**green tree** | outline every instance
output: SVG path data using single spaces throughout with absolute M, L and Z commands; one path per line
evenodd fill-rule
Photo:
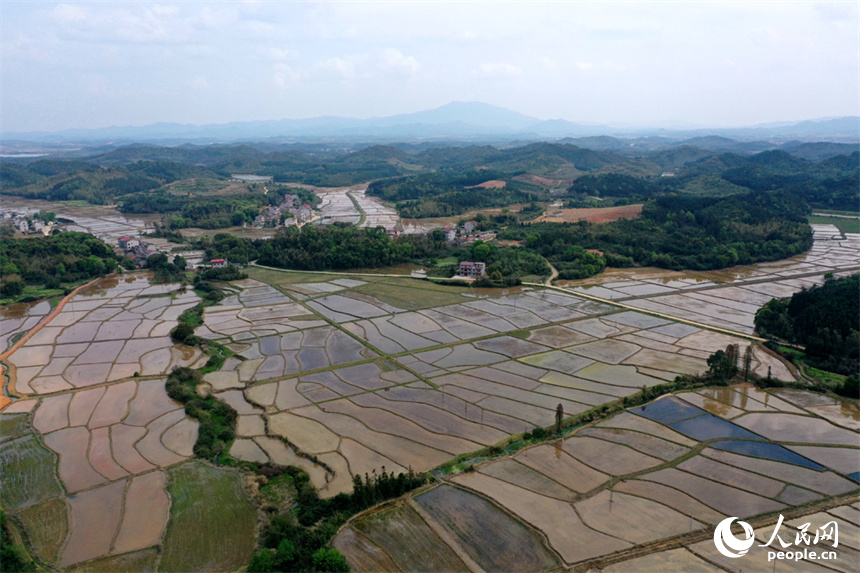
M 315 552 L 312 556 L 314 571 L 321 572 L 346 573 L 350 571 L 349 565 L 343 555 L 337 549 L 331 548 L 321 548 Z
M 716 380 L 725 381 L 734 376 L 736 372 L 736 368 L 727 354 L 723 350 L 719 350 L 708 357 L 707 364 L 709 367 L 708 376 Z
M 25 284 L 19 275 L 10 275 L 8 276 L 4 276 L 0 281 L 0 295 L 7 297 L 13 297 L 20 296 L 23 292 Z
M 276 571 L 275 566 L 275 555 L 271 550 L 265 549 L 254 554 L 248 566 L 247 571 L 249 573 L 270 573 Z

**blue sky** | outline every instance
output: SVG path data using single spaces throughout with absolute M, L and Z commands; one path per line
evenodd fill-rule
M 850 2 L 438 2 L 312 3 L 290 2 L 48 2 L 3 0 L 0 4 L 2 23 L 0 110 L 3 132 L 176 122 L 198 124 L 336 115 L 354 117 L 383 116 L 434 108 L 454 100 L 487 102 L 544 119 L 620 124 L 676 123 L 685 125 L 728 126 L 860 114 L 860 3 Z

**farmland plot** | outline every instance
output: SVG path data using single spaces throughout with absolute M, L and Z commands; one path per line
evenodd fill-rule
M 739 387 L 681 393 L 635 408 L 555 442 L 528 447 L 512 456 L 476 463 L 476 471 L 442 476 L 457 489 L 446 484 L 414 498 L 445 531 L 439 537 L 464 549 L 481 564 L 480 542 L 468 541 L 470 523 L 490 523 L 487 512 L 498 506 L 545 535 L 553 556 L 569 566 L 610 559 L 609 571 L 632 571 L 644 566 L 651 570 L 672 570 L 676 567 L 707 570 L 714 557 L 713 542 L 658 552 L 627 561 L 613 557 L 636 545 L 658 541 L 690 532 L 703 531 L 729 516 L 744 518 L 768 512 L 781 512 L 828 496 L 857 492 L 860 479 L 860 450 L 857 432 L 831 424 L 832 432 L 820 431 L 819 399 L 793 399 L 798 407 L 778 399 L 775 393 Z M 773 423 L 765 424 L 753 417 L 755 429 L 787 428 L 784 416 L 791 416 L 792 431 L 768 437 L 754 433 L 693 405 L 699 397 L 729 391 L 738 396 L 722 396 L 738 405 L 757 409 L 766 403 L 774 413 L 753 413 L 740 416 L 772 417 Z M 848 505 L 833 510 L 823 522 L 836 518 L 840 530 L 850 536 L 860 521 L 860 513 Z M 825 447 L 843 432 L 853 432 L 854 446 Z M 755 444 L 758 449 L 747 451 L 723 450 L 725 444 Z M 807 446 L 797 446 L 795 440 L 808 427 Z M 710 419 L 705 435 L 692 422 Z M 570 495 L 564 503 L 558 497 L 563 483 Z M 540 479 L 516 469 L 525 463 Z M 480 503 L 473 503 L 463 489 L 480 495 Z M 797 525 L 811 520 L 819 514 L 795 520 Z M 531 551 L 539 551 L 544 546 L 535 539 Z M 815 568 L 810 561 L 797 571 Z M 364 518 L 359 516 L 352 526 L 358 527 Z M 672 461 L 692 450 L 694 455 Z M 844 552 L 853 552 L 850 540 Z M 722 438 L 735 435 L 730 442 Z M 822 452 L 834 450 L 829 457 Z

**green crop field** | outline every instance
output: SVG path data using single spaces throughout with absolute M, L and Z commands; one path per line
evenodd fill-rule
M 57 479 L 55 456 L 44 447 L 35 435 L 28 434 L 22 437 L 0 444 L 0 506 L 10 509 L 26 507 L 43 500 L 64 495 Z
M 414 310 L 464 302 L 460 293 L 469 291 L 464 287 L 438 285 L 430 282 L 410 279 L 394 279 L 389 282 L 363 286 L 354 289 L 358 292 L 372 296 L 385 303 L 404 309 Z
M 830 224 L 835 226 L 844 233 L 860 233 L 860 219 L 854 218 L 836 217 L 820 216 L 812 215 L 807 218 L 809 223 L 814 224 Z
M 164 550 L 160 568 L 167 571 L 233 571 L 247 564 L 255 547 L 256 512 L 241 488 L 238 474 L 229 471 L 217 469 L 196 461 L 182 464 L 171 468 L 168 490 L 172 499 L 170 518 L 164 543 Z
M 27 432 L 28 426 L 28 414 L 5 414 L 0 416 L 0 442 L 4 442 L 22 437 Z
M 67 506 L 65 501 L 59 498 L 55 498 L 19 511 L 16 516 L 24 526 L 30 541 L 38 558 L 45 563 L 51 563 L 55 561 L 68 533 L 68 525 Z
M 118 571 L 134 571 L 144 573 L 152 572 L 156 570 L 155 565 L 158 553 L 156 549 L 152 548 L 130 553 L 105 558 L 100 560 L 92 561 L 78 567 L 68 570 L 71 573 L 114 573 Z

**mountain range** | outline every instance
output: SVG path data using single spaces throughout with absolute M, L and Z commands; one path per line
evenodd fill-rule
M 21 142 L 55 143 L 72 142 L 96 143 L 153 142 L 176 144 L 185 142 L 208 143 L 269 140 L 276 142 L 340 139 L 374 141 L 455 140 L 475 142 L 557 140 L 567 138 L 592 138 L 610 135 L 617 137 L 656 137 L 674 140 L 701 138 L 713 143 L 719 138 L 747 141 L 785 142 L 790 140 L 809 141 L 860 142 L 860 117 L 843 117 L 732 128 L 704 128 L 686 129 L 659 127 L 626 127 L 598 124 L 576 123 L 561 119 L 542 120 L 504 108 L 480 102 L 453 102 L 435 109 L 385 117 L 362 119 L 329 116 L 303 119 L 288 119 L 201 125 L 162 123 L 141 126 L 76 129 L 55 132 L 3 133 L 0 140 L 7 149 Z

